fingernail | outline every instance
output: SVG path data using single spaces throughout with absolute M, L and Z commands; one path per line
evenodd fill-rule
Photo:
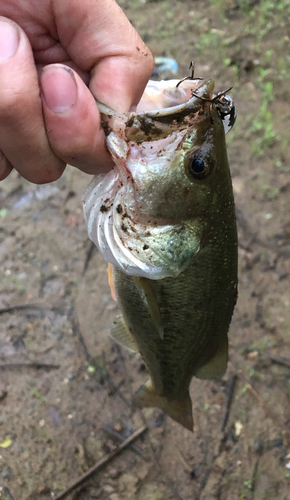
M 5 60 L 14 55 L 17 49 L 19 41 L 19 33 L 16 28 L 9 23 L 10 22 L 0 21 L 0 62 Z
M 69 110 L 75 103 L 77 98 L 77 87 L 73 71 L 66 67 L 54 67 L 46 67 L 40 76 L 40 80 L 42 89 L 42 93 L 46 106 L 52 111 L 56 113 L 62 113 Z

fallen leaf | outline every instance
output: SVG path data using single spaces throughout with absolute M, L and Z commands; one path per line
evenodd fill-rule
M 12 444 L 12 440 L 9 438 L 4 439 L 0 444 L 0 447 L 3 448 L 7 448 Z
M 241 433 L 243 428 L 243 424 L 239 421 L 238 420 L 235 424 L 235 432 L 236 436 L 239 436 Z

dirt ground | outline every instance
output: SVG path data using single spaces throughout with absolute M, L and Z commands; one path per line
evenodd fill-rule
M 198 500 L 285 500 L 290 498 L 290 232 L 289 198 L 290 186 L 290 153 L 289 140 L 290 108 L 289 1 L 228 0 L 210 1 L 171 1 L 121 0 L 121 6 L 155 55 L 173 57 L 179 64 L 179 77 L 187 76 L 189 61 L 195 60 L 197 75 L 215 78 L 217 91 L 233 85 L 232 95 L 238 109 L 238 120 L 227 141 L 235 195 L 239 233 L 239 297 L 230 329 L 230 361 L 227 373 L 221 382 L 193 380 L 191 387 L 195 431 L 193 435 L 154 408 L 143 411 L 149 431 L 134 444 L 139 448 L 125 450 L 68 497 L 72 500 L 165 500 L 169 499 Z M 1 310 L 0 352 L 0 497 L 8 500 L 53 499 L 119 443 L 102 426 L 108 426 L 126 435 L 143 425 L 141 415 L 130 408 L 130 396 L 147 378 L 141 359 L 116 346 L 107 333 L 118 311 L 111 297 L 107 281 L 107 267 L 97 250 L 93 252 L 85 274 L 84 267 L 90 247 L 82 214 L 81 197 L 90 178 L 69 167 L 60 180 L 50 185 L 36 186 L 29 184 L 14 173 L 0 185 L 0 253 L 1 269 L 0 308 L 38 303 L 42 306 L 6 311 Z

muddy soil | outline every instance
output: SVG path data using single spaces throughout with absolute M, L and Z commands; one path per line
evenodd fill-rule
M 74 499 L 133 500 L 201 499 L 240 500 L 285 500 L 290 498 L 290 290 L 290 217 L 289 213 L 290 167 L 289 129 L 290 111 L 289 1 L 157 1 L 122 0 L 120 4 L 155 56 L 173 57 L 179 64 L 179 77 L 187 75 L 189 62 L 194 59 L 198 76 L 214 77 L 218 91 L 234 85 L 232 93 L 238 112 L 238 121 L 227 139 L 236 203 L 239 234 L 239 298 L 230 329 L 230 364 L 221 382 L 193 380 L 191 387 L 195 431 L 193 435 L 155 409 L 147 409 L 143 413 L 150 431 L 135 443 L 138 448 L 124 451 L 67 498 Z M 117 313 L 117 306 L 110 296 L 106 265 L 97 251 L 91 251 L 82 214 L 81 197 L 90 178 L 69 167 L 59 182 L 43 186 L 31 185 L 14 173 L 0 185 L 0 258 L 1 264 L 0 307 L 1 318 L 0 339 L 0 476 L 1 498 L 20 500 L 54 498 L 119 443 L 103 429 L 105 425 L 126 435 L 143 425 L 141 413 L 131 411 L 131 394 L 148 378 L 139 355 L 126 353 L 109 338 L 108 331 Z M 30 303 L 30 308 L 8 310 L 4 308 Z

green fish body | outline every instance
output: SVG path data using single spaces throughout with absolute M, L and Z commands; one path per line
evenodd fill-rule
M 96 180 L 87 193 L 85 201 L 85 212 L 90 235 L 113 267 L 114 288 L 122 314 L 115 323 L 111 333 L 116 340 L 140 353 L 150 375 L 150 380 L 138 390 L 132 403 L 139 407 L 156 406 L 188 429 L 193 430 L 192 407 L 188 388 L 193 376 L 203 379 L 221 377 L 226 370 L 228 355 L 228 330 L 237 296 L 237 237 L 234 202 L 222 120 L 216 106 L 208 101 L 190 97 L 189 101 L 158 112 L 143 111 L 124 117 L 110 115 L 107 124 L 109 132 L 107 140 L 116 168 L 109 180 L 102 177 Z M 209 100 L 213 89 L 213 82 L 196 83 L 199 94 Z M 193 82 L 186 82 L 186 88 L 193 87 Z

